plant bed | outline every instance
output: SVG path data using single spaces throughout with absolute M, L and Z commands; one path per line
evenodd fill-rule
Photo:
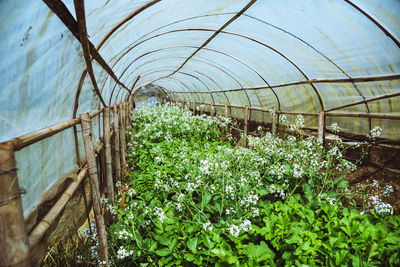
M 107 206 L 115 216 L 115 221 L 109 228 L 109 239 L 111 262 L 116 266 L 197 266 L 261 266 L 321 265 L 332 266 L 343 265 L 366 266 L 378 265 L 395 266 L 400 264 L 400 219 L 389 206 L 384 209 L 369 208 L 356 201 L 358 194 L 349 190 L 346 176 L 356 167 L 341 156 L 343 148 L 338 140 L 326 149 L 314 137 L 304 138 L 301 131 L 303 122 L 300 116 L 292 126 L 287 123 L 287 129 L 292 131 L 292 135 L 282 132 L 284 139 L 260 131 L 261 138 L 249 136 L 249 149 L 234 145 L 227 126 L 232 122 L 224 117 L 195 116 L 177 106 L 166 105 L 153 108 L 140 110 L 134 115 L 132 128 L 128 132 L 129 138 L 128 167 L 130 174 L 123 184 L 118 184 L 119 194 L 116 201 Z

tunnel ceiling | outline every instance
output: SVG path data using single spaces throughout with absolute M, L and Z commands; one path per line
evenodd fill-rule
M 79 113 L 96 110 L 100 107 L 124 101 L 139 88 L 150 84 L 163 87 L 171 98 L 181 100 L 275 108 L 283 111 L 318 112 L 381 96 L 388 96 L 383 99 L 340 109 L 343 113 L 363 113 L 400 115 L 400 0 L 373 0 L 269 1 L 265 0 L 251 1 L 172 0 L 142 1 L 121 0 L 115 1 L 84 1 L 87 34 L 78 31 L 74 1 L 19 1 L 0 1 L 1 35 L 0 55 L 2 59 L 0 75 L 2 83 L 0 98 L 0 142 L 16 136 L 76 117 Z M 385 138 L 398 139 L 399 120 L 352 118 L 340 118 L 340 127 L 349 132 L 367 134 L 373 125 L 382 126 Z M 99 89 L 97 93 L 87 72 L 81 44 L 88 38 L 94 76 Z

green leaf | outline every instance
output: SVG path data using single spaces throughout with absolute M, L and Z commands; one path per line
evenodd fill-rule
M 164 257 L 170 254 L 171 253 L 169 249 L 170 248 L 161 248 L 163 249 L 159 249 L 155 251 L 156 254 L 162 257 Z
M 272 251 L 264 241 L 261 241 L 259 245 L 251 244 L 244 246 L 244 250 L 245 252 L 249 257 L 251 259 L 255 260 L 256 262 L 260 262 L 268 260 L 273 260 L 275 256 L 274 252 Z
M 190 239 L 187 242 L 188 247 L 192 252 L 196 252 L 197 248 L 198 241 L 198 237 L 194 237 Z

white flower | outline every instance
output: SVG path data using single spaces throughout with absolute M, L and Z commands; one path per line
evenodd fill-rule
M 337 132 L 339 132 L 339 127 L 337 123 L 334 123 L 331 125 L 332 131 Z
M 391 196 L 389 195 L 394 192 L 394 190 L 392 185 L 386 185 L 384 188 L 383 192 L 382 192 L 384 196 L 389 197 L 387 196 Z
M 262 127 L 260 126 L 258 126 L 257 129 L 260 133 L 262 131 Z
M 208 222 L 203 224 L 203 227 L 204 231 L 212 231 L 213 229 L 213 227 L 209 221 Z
M 294 167 L 293 170 L 293 176 L 296 178 L 301 178 L 303 174 L 303 170 L 301 168 L 298 164 L 294 164 L 293 167 Z
M 241 225 L 238 227 L 241 229 L 246 232 L 247 232 L 251 230 L 251 222 L 247 219 L 245 219 Z
M 234 237 L 237 237 L 239 235 L 240 231 L 239 227 L 235 225 L 232 224 L 228 229 L 229 230 L 229 234 Z
M 300 113 L 296 118 L 295 123 L 296 127 L 300 129 L 304 127 L 304 118 Z
M 377 126 L 375 127 L 370 131 L 371 137 L 373 139 L 377 138 L 376 137 L 380 136 L 382 132 L 382 128 L 381 128 Z
M 154 207 L 154 213 L 158 218 L 161 223 L 163 223 L 163 222 L 166 218 L 165 214 L 162 208 Z
M 120 246 L 120 248 L 117 253 L 117 257 L 118 259 L 122 259 L 129 256 L 133 255 L 133 251 L 132 250 L 128 251 L 122 246 Z

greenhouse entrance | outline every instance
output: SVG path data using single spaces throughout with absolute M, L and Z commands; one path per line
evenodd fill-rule
M 0 266 L 203 266 L 370 265 L 400 266 L 400 2 L 395 0 L 281 1 L 241 0 L 229 1 L 191 0 L 187 1 L 167 0 L 121 1 L 48 0 L 38 1 L 0 1 L 1 34 L 0 53 L 2 57 L 0 77 L 3 82 L 0 98 Z

